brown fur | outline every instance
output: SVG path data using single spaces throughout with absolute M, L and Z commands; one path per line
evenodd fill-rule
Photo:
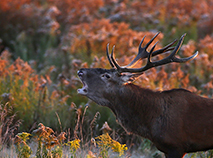
M 175 89 L 167 91 L 159 91 L 155 92 L 151 90 L 143 88 L 133 84 L 124 84 L 124 80 L 122 75 L 118 75 L 114 69 L 107 70 L 105 69 L 81 69 L 78 73 L 80 78 L 87 86 L 86 93 L 84 95 L 101 105 L 109 107 L 114 113 L 118 121 L 129 133 L 133 133 L 149 139 L 153 142 L 160 151 L 164 152 L 167 158 L 181 158 L 184 154 L 189 152 L 204 151 L 213 148 L 213 100 L 211 99 L 201 97 L 184 89 Z M 83 89 L 79 93 L 84 89 Z

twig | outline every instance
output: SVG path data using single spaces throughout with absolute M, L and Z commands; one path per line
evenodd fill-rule
M 62 132 L 62 126 L 59 116 L 57 112 L 55 112 L 56 115 L 59 123 L 61 132 Z

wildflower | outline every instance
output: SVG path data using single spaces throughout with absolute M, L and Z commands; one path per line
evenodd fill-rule
M 30 138 L 28 137 L 32 134 L 25 132 L 21 132 L 23 133 L 19 133 L 16 135 L 20 137 L 18 138 L 20 138 L 25 142 Z
M 97 141 L 98 146 L 106 148 L 109 148 L 112 142 L 112 138 L 110 137 L 108 133 L 106 133 L 101 135 L 95 138 L 100 140 Z
M 61 132 L 58 136 L 57 138 L 61 144 L 62 142 L 62 141 L 66 139 L 66 136 L 65 138 L 66 133 L 65 132 Z
M 50 149 L 56 145 L 60 144 L 59 143 L 56 137 L 57 136 L 51 135 L 50 135 L 45 138 L 44 139 L 44 143 L 47 149 Z
M 121 156 L 125 153 L 123 152 L 128 149 L 126 146 L 126 144 L 123 144 L 123 145 L 116 141 L 111 138 L 108 133 L 106 133 L 101 135 L 95 138 L 100 140 L 97 141 L 97 143 L 101 149 L 102 158 L 103 157 L 107 157 L 108 155 L 108 149 L 112 149 L 113 152 L 118 152 L 120 157 Z
M 97 142 L 97 143 L 100 148 L 100 153 L 102 157 L 108 157 L 108 151 L 110 148 L 111 142 L 112 144 L 112 138 L 108 135 L 110 134 L 106 133 L 101 135 L 95 138 L 98 139 Z
M 26 140 L 30 138 L 28 138 L 30 135 L 31 134 L 24 132 L 20 133 L 18 133 L 15 138 L 15 142 L 17 146 L 16 148 L 17 150 L 17 157 L 19 158 L 23 157 L 25 158 L 29 158 L 32 153 L 32 152 L 31 148 L 27 145 Z
M 22 149 L 19 149 L 18 156 L 18 158 L 23 158 L 21 157 L 28 158 L 29 158 L 32 153 L 32 151 L 30 147 L 26 144 L 25 143 L 23 147 L 20 148 Z
M 70 152 L 73 154 L 75 154 L 76 151 L 78 151 L 76 150 L 80 148 L 80 140 L 79 139 L 75 139 L 75 140 L 67 142 L 67 145 L 70 146 Z
M 49 135 L 50 135 L 55 132 L 49 127 L 45 127 L 46 130 Z
M 112 151 L 117 152 L 118 152 L 120 157 L 121 156 L 125 153 L 123 152 L 128 149 L 126 146 L 126 144 L 123 144 L 123 145 L 118 142 L 114 140 L 113 139 L 111 146 Z
M 32 133 L 36 135 L 37 136 L 39 137 L 37 138 L 46 137 L 46 135 L 48 135 L 47 131 L 45 130 L 45 126 L 41 123 L 40 122 L 38 126 L 41 126 L 37 129 L 33 130 L 33 132 Z
M 63 154 L 63 152 L 62 147 L 56 146 L 56 148 L 51 151 L 52 155 L 52 157 L 57 158 L 61 158 Z

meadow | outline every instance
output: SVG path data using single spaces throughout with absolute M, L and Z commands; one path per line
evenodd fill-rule
M 77 94 L 77 89 L 83 86 L 77 76 L 77 71 L 82 67 L 101 68 L 110 68 L 106 55 L 106 46 L 109 42 L 111 46 L 116 45 L 115 50 L 118 62 L 122 65 L 128 64 L 137 54 L 139 44 L 142 38 L 146 36 L 144 43 L 147 43 L 158 31 L 162 31 L 154 42 L 159 41 L 156 47 L 158 49 L 179 38 L 185 33 L 187 34 L 178 56 L 183 57 L 191 56 L 195 51 L 199 51 L 199 55 L 192 61 L 182 64 L 174 63 L 160 67 L 150 69 L 134 82 L 138 85 L 155 90 L 166 90 L 174 88 L 184 88 L 204 97 L 213 98 L 213 4 L 212 0 L 156 0 L 65 0 L 61 1 L 57 0 L 21 0 L 17 1 L 11 0 L 0 0 L 0 6 L 0 127 L 0 156 L 5 157 L 34 157 L 39 158 L 47 157 L 51 158 L 70 157 L 85 157 L 89 158 L 102 157 L 149 157 L 160 158 L 164 155 L 156 149 L 150 141 L 135 135 L 128 135 L 121 126 L 117 123 L 114 115 L 108 108 L 99 106 L 86 98 Z M 212 151 L 187 154 L 184 158 L 209 158 L 213 157 Z M 167 55 L 165 54 L 152 59 L 159 60 Z M 141 61 L 136 66 L 140 67 L 147 61 Z

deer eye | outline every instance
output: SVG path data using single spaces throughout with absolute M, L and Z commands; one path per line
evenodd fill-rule
M 110 78 L 110 75 L 109 74 L 105 74 L 106 79 L 107 78 Z
M 107 74 L 103 74 L 102 77 L 109 79 L 110 77 L 110 75 L 106 73 Z

